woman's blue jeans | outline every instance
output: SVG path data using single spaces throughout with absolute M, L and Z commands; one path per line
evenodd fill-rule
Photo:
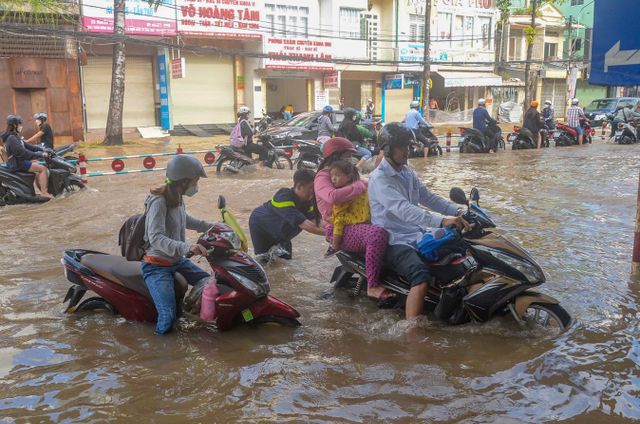
M 366 148 L 362 147 L 356 147 L 356 149 L 359 155 L 361 155 L 363 160 L 367 160 L 371 158 L 372 156 L 372 154 L 370 150 Z
M 168 333 L 172 328 L 173 323 L 176 317 L 176 297 L 174 287 L 174 275 L 177 271 L 184 277 L 191 286 L 206 278 L 210 278 L 210 274 L 206 272 L 186 258 L 182 258 L 178 263 L 170 266 L 163 266 L 147 263 L 143 261 L 141 266 L 144 280 L 150 292 L 157 310 L 156 334 L 163 334 Z

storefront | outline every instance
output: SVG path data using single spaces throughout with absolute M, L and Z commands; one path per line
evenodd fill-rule
M 270 115 L 277 115 L 283 106 L 292 105 L 295 113 L 309 111 L 309 102 L 313 95 L 313 91 L 309 88 L 313 86 L 314 80 L 318 77 L 318 73 L 307 71 L 267 70 L 263 70 L 258 74 L 262 76 L 263 104 L 263 110 Z
M 44 112 L 48 114 L 50 123 L 54 131 L 57 144 L 81 140 L 83 139 L 82 124 L 82 112 L 77 61 L 73 59 L 63 59 L 20 57 L 0 59 L 0 95 L 3 100 L 0 104 L 0 115 L 4 117 L 10 114 L 18 114 L 24 118 L 24 137 L 31 137 L 36 131 L 33 115 L 38 112 Z

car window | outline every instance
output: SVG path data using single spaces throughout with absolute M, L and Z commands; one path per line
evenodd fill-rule
M 584 109 L 588 112 L 598 110 L 607 110 L 611 111 L 615 110 L 618 101 L 615 99 L 598 99 L 593 101 Z
M 298 127 L 302 127 L 306 126 L 310 119 L 314 117 L 314 115 L 309 113 L 303 113 L 294 117 L 288 121 L 281 125 L 285 126 Z

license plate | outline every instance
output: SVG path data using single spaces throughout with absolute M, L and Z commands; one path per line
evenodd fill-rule
M 559 137 L 561 133 L 558 131 L 554 131 L 553 133 L 553 137 L 555 138 Z
M 247 322 L 251 321 L 255 318 L 254 317 L 250 309 L 246 309 L 241 312 L 244 320 Z

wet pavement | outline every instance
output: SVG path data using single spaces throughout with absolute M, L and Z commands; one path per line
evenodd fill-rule
M 59 261 L 65 248 L 79 247 L 117 253 L 117 231 L 126 217 L 139 212 L 148 189 L 163 182 L 159 173 L 92 178 L 91 189 L 43 205 L 13 206 L 0 209 L 2 257 L 0 268 L 0 422 L 91 422 L 139 420 L 143 422 L 467 422 L 536 423 L 563 420 L 582 423 L 625 422 L 640 419 L 640 329 L 638 308 L 640 285 L 629 278 L 640 146 L 598 145 L 461 157 L 456 152 L 437 159 L 415 160 L 412 164 L 428 185 L 445 196 L 451 186 L 480 187 L 482 202 L 502 229 L 521 243 L 537 258 L 549 277 L 543 291 L 559 299 L 576 321 L 569 331 L 559 336 L 523 330 L 510 319 L 452 327 L 424 321 L 415 343 L 407 340 L 401 312 L 380 310 L 365 298 L 354 300 L 339 292 L 330 297 L 329 278 L 338 261 L 321 257 L 326 247 L 320 237 L 304 234 L 294 241 L 294 260 L 274 263 L 268 271 L 273 294 L 296 307 L 302 313 L 302 327 L 295 329 L 272 326 L 219 333 L 213 328 L 183 320 L 172 335 L 157 337 L 151 325 L 135 323 L 104 313 L 66 316 L 61 302 L 68 288 Z M 187 202 L 189 211 L 196 216 L 217 220 L 216 196 L 223 193 L 245 229 L 251 209 L 269 198 L 278 187 L 290 185 L 291 171 L 257 170 L 241 176 L 223 177 L 210 170 L 197 196 Z

